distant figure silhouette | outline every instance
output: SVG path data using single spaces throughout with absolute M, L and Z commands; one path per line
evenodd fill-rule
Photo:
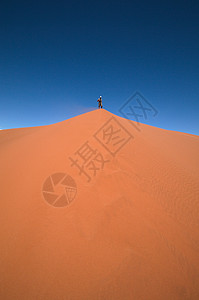
M 98 103 L 98 108 L 101 109 L 99 108 L 103 108 L 102 103 L 102 98 L 101 95 L 97 101 Z

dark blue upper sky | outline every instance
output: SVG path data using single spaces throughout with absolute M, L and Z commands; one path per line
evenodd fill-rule
M 97 106 L 97 98 L 102 94 L 104 107 L 111 112 L 120 115 L 119 109 L 135 91 L 139 91 L 158 111 L 157 117 L 147 117 L 146 123 L 162 128 L 186 132 L 199 135 L 199 1 L 193 1 L 102 1 L 20 1 L 8 1 L 1 2 L 0 15 L 0 128 L 27 127 L 55 123 L 93 109 Z M 146 122 L 141 116 L 140 122 Z

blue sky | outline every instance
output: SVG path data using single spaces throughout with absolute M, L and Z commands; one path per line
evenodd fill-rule
M 72 2 L 62 1 L 7 1 L 1 2 L 0 18 L 0 129 L 35 126 L 55 123 L 96 108 L 97 104 L 97 98 L 102 95 L 104 108 L 115 114 L 120 115 L 119 109 L 137 90 L 159 111 L 156 117 L 140 118 L 140 122 L 167 129 L 181 131 L 199 135 L 199 17 L 199 1 L 92 1 L 88 0 Z

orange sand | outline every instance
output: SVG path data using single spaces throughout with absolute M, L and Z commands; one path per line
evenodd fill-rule
M 0 284 L 0 300 L 23 300 L 132 300 L 199 300 L 199 136 L 165 130 L 142 124 L 140 132 L 135 129 L 134 123 L 114 115 L 104 110 L 96 110 L 49 126 L 4 130 L 0 131 L 0 225 L 1 243 L 0 266 L 1 277 Z M 69 158 L 79 157 L 75 153 L 86 141 L 109 161 L 104 164 L 104 168 L 97 170 L 95 177 L 92 168 L 88 170 L 92 176 L 91 181 L 73 165 Z M 124 138 L 131 137 L 121 149 L 113 156 L 95 136 L 102 139 L 102 131 L 97 131 L 110 119 L 122 129 Z M 63 194 L 65 186 L 60 184 L 54 185 L 54 191 L 49 192 L 51 179 L 46 179 L 55 173 L 54 179 L 58 179 L 59 173 L 68 174 L 74 179 L 77 189 L 76 196 L 74 185 L 71 198 L 64 197 L 58 201 L 56 197 Z M 52 203 L 50 197 L 55 197 Z

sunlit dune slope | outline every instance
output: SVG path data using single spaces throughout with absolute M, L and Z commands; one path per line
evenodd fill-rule
M 0 131 L 0 227 L 1 243 L 0 266 L 1 273 L 0 298 L 4 300 L 10 299 L 31 300 L 118 300 L 199 300 L 199 137 L 184 133 L 169 131 L 123 119 L 102 109 L 83 114 L 56 124 L 46 126 L 4 130 Z

